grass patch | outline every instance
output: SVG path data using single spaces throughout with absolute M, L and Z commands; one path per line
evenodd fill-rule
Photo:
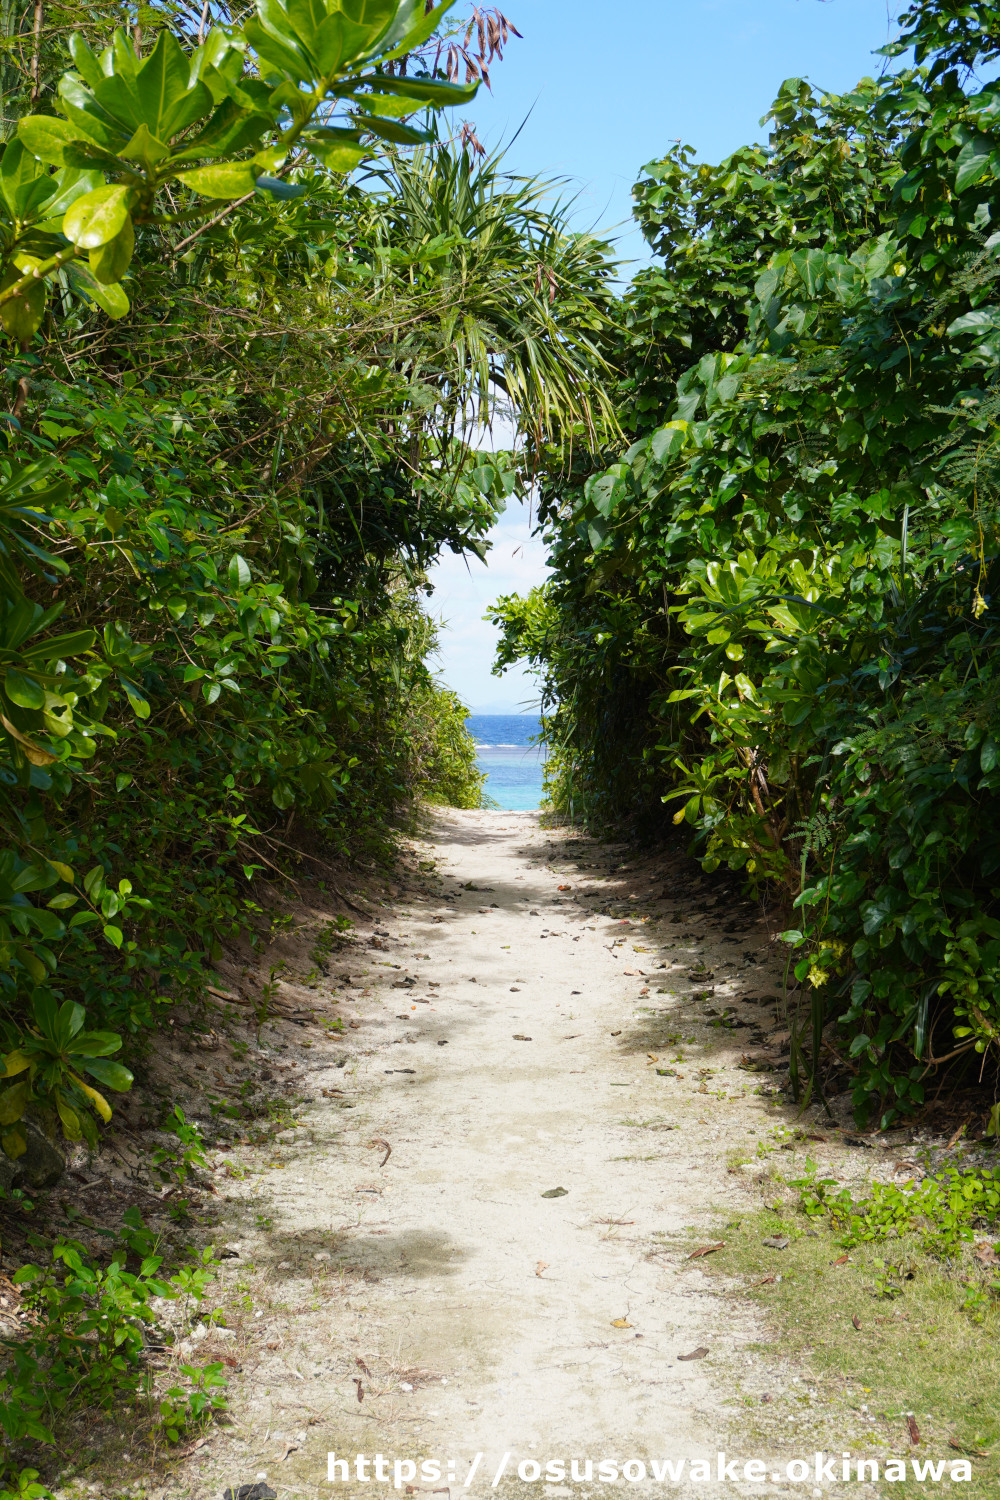
M 810 1218 L 801 1206 L 751 1211 L 725 1227 L 725 1250 L 700 1262 L 708 1277 L 729 1279 L 728 1296 L 750 1300 L 762 1309 L 777 1338 L 756 1351 L 766 1361 L 780 1354 L 783 1366 L 801 1373 L 771 1381 L 769 1391 L 743 1391 L 747 1421 L 741 1422 L 740 1443 L 758 1442 L 808 1455 L 814 1446 L 838 1454 L 850 1449 L 852 1460 L 877 1458 L 881 1477 L 890 1458 L 905 1459 L 908 1477 L 885 1492 L 912 1497 L 938 1487 L 914 1479 L 910 1461 L 946 1460 L 945 1478 L 953 1461 L 969 1459 L 973 1478 L 960 1492 L 971 1497 L 995 1495 L 1000 1468 L 1000 1329 L 991 1246 L 984 1241 L 952 1244 L 948 1255 L 929 1253 L 927 1222 L 844 1246 L 857 1236 L 825 1216 Z M 788 1239 L 787 1248 L 768 1247 L 765 1239 Z M 920 1439 L 914 1444 L 911 1420 Z

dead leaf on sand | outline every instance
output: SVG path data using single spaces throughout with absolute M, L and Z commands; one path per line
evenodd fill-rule
M 544 1270 L 548 1268 L 548 1264 L 540 1259 L 536 1264 L 535 1273 L 536 1277 L 542 1278 Z
M 617 1328 L 630 1328 L 634 1327 L 624 1318 L 621 1318 L 613 1320 L 611 1326 Z
M 709 1349 L 703 1346 L 700 1346 L 689 1354 L 676 1356 L 679 1362 L 687 1362 L 702 1359 L 708 1355 Z
M 690 1260 L 703 1257 L 716 1252 L 724 1248 L 725 1242 L 722 1241 L 697 1248 L 686 1258 Z
M 373 1149 L 377 1147 L 384 1148 L 385 1154 L 379 1164 L 380 1168 L 384 1167 L 392 1152 L 391 1146 L 387 1141 L 382 1138 L 374 1138 L 369 1143 L 369 1149 Z

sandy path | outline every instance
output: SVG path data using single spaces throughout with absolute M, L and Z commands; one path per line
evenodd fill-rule
M 182 1494 L 209 1496 L 265 1476 L 280 1497 L 386 1492 L 355 1477 L 355 1454 L 442 1461 L 441 1480 L 416 1476 L 418 1490 L 486 1495 L 504 1452 L 511 1456 L 498 1495 L 608 1493 L 607 1485 L 521 1483 L 515 1469 L 524 1461 L 714 1456 L 734 1422 L 731 1361 L 756 1329 L 735 1324 L 686 1253 L 719 1226 L 718 1209 L 735 1195 L 725 1150 L 768 1122 L 752 1076 L 734 1069 L 741 1047 L 707 1030 L 690 993 L 700 971 L 714 964 L 733 969 L 729 990 L 761 988 L 767 944 L 763 929 L 700 935 L 690 914 L 648 926 L 592 914 L 578 892 L 601 883 L 549 868 L 551 841 L 533 814 L 443 813 L 429 849 L 444 880 L 434 895 L 405 897 L 376 929 L 392 939 L 366 961 L 365 992 L 348 1010 L 361 1021 L 349 1065 L 336 1042 L 306 1053 L 314 1098 L 293 1141 L 232 1189 L 231 1228 L 241 1259 L 226 1263 L 230 1299 L 244 1298 L 246 1375 L 233 1407 L 238 1425 L 189 1468 Z M 351 1458 L 351 1483 L 326 1483 L 327 1452 Z M 477 1452 L 481 1468 L 468 1491 L 462 1485 Z M 679 1360 L 704 1345 L 707 1359 Z M 713 1005 L 726 993 L 722 973 Z

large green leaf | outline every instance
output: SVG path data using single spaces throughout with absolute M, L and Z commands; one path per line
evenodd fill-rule
M 80 248 L 93 249 L 109 243 L 120 234 L 129 218 L 128 204 L 130 190 L 127 186 L 111 184 L 85 194 L 74 202 L 63 219 L 63 232 L 69 240 Z
M 82 1069 L 105 1086 L 119 1092 L 127 1091 L 132 1087 L 133 1077 L 131 1071 L 122 1064 L 97 1057 L 82 1064 Z
M 165 142 L 210 112 L 215 105 L 210 91 L 200 79 L 190 84 L 191 64 L 171 31 L 162 30 L 153 50 L 136 72 L 135 93 L 143 121 L 153 136 Z
M 392 60 L 414 50 L 435 33 L 444 17 L 453 7 L 455 0 L 445 0 L 430 12 L 426 11 L 425 0 L 402 0 L 394 19 L 380 40 L 384 55 L 383 60 Z
M 40 326 L 45 310 L 47 299 L 47 286 L 44 280 L 40 279 L 30 283 L 14 296 L 0 304 L 0 325 L 8 336 L 22 344 L 27 344 Z M 11 265 L 0 281 L 0 290 L 6 290 L 20 280 L 25 273 L 19 266 Z
M 358 128 L 394 143 L 410 145 L 426 144 L 434 139 L 433 132 L 414 129 L 395 120 L 367 116 L 365 117 L 355 117 L 355 123 Z
M 986 170 L 994 143 L 984 136 L 975 136 L 963 146 L 956 161 L 956 172 L 955 185 L 956 191 L 960 193 L 981 179 Z
M 133 225 L 129 217 L 119 234 L 112 240 L 89 254 L 89 265 L 97 282 L 104 286 L 118 283 L 130 264 L 133 255 L 135 239 Z
M 25 116 L 18 123 L 18 137 L 30 153 L 40 161 L 60 167 L 65 164 L 66 147 L 81 141 L 80 130 L 67 120 L 54 116 Z
M 181 170 L 173 174 L 182 182 L 200 195 L 210 198 L 229 201 L 241 198 L 254 191 L 256 184 L 256 175 L 250 162 L 233 162 Z
M 24 708 L 35 710 L 43 709 L 45 705 L 45 690 L 37 680 L 12 668 L 8 668 L 3 681 L 3 689 L 10 701 Z
M 478 82 L 464 85 L 437 80 L 390 76 L 377 76 L 366 79 L 366 83 L 373 90 L 445 107 L 470 102 L 477 94 L 479 87 Z
M 129 312 L 129 299 L 120 284 L 101 284 L 87 266 L 77 261 L 67 266 L 67 276 L 74 290 L 85 298 L 93 301 L 110 317 L 118 321 Z
M 75 1057 L 104 1058 L 120 1050 L 122 1045 L 121 1037 L 112 1032 L 96 1031 L 94 1032 L 84 1032 L 76 1037 L 73 1044 L 73 1053 Z
M 301 139 L 330 172 L 344 172 L 352 170 L 368 154 L 368 150 L 360 144 L 359 133 L 355 131 L 339 130 L 331 127 L 314 130 Z

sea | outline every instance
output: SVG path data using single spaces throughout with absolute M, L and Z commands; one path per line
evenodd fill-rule
M 487 773 L 485 792 L 503 811 L 535 811 L 540 807 L 545 753 L 544 747 L 530 742 L 539 733 L 540 721 L 536 715 L 470 715 L 466 721 L 466 727 L 477 743 L 477 758 L 480 769 Z

